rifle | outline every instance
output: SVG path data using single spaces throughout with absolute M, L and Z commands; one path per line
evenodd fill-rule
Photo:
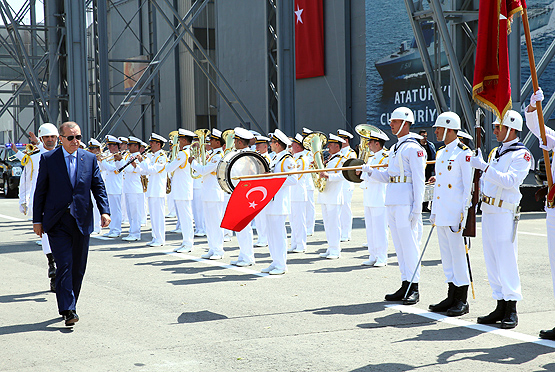
M 472 194 L 472 201 L 471 205 L 469 209 L 465 228 L 462 235 L 465 237 L 476 237 L 476 212 L 478 204 L 480 200 L 480 178 L 482 174 L 482 171 L 478 169 L 475 169 L 473 181 Z M 475 136 L 476 154 L 481 145 L 482 128 L 480 124 L 480 117 L 482 112 L 479 108 L 476 112 Z

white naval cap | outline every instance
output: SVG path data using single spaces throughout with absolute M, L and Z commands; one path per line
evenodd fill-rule
M 79 141 L 79 147 L 83 149 L 86 148 L 86 144 L 81 141 Z
M 330 133 L 328 139 L 328 143 L 346 143 L 346 141 L 342 138 L 334 134 Z
M 128 139 L 128 144 L 136 143 L 137 144 L 141 144 L 142 142 L 143 141 L 138 138 L 133 136 L 129 136 Z
M 354 136 L 350 133 L 344 130 L 340 129 L 338 129 L 337 132 L 337 134 L 339 137 L 352 139 L 353 137 Z
M 262 135 L 258 132 L 254 130 L 250 130 L 248 131 L 252 133 L 254 137 L 256 137 Z
M 125 137 L 122 136 L 117 138 L 123 143 L 128 143 L 128 139 Z
M 270 141 L 270 138 L 261 135 L 257 135 L 256 138 L 256 144 L 266 143 Z
M 303 127 L 302 130 L 302 135 L 305 136 L 313 132 L 313 131 L 305 127 Z
M 377 140 L 381 140 L 388 141 L 389 139 L 389 138 L 386 134 L 382 132 L 370 131 L 370 135 L 369 138 L 372 139 Z
M 101 143 L 97 140 L 93 138 L 88 141 L 88 146 L 91 147 L 100 147 L 101 145 Z
M 149 141 L 156 141 L 164 143 L 168 142 L 167 141 L 167 139 L 166 139 L 160 135 L 156 134 L 157 133 L 152 133 L 149 139 Z
M 473 140 L 473 137 L 469 134 L 462 130 L 460 130 L 457 132 L 457 136 L 461 138 L 465 138 L 471 140 Z
M 182 137 L 187 136 L 194 137 L 195 135 L 195 133 L 189 130 L 184 129 L 180 128 L 178 130 L 178 136 Z
M 211 138 L 216 139 L 221 139 L 222 132 L 219 130 L 215 128 L 213 128 L 211 132 Z
M 234 133 L 236 137 L 247 140 L 249 140 L 255 137 L 253 133 L 246 129 L 241 127 L 235 127 L 234 129 Z
M 275 137 L 287 146 L 290 146 L 292 142 L 291 141 L 281 130 L 277 129 L 276 129 L 273 134 L 274 138 Z
M 302 134 L 298 133 L 297 133 L 294 138 L 293 141 L 297 143 L 302 146 L 303 141 L 303 137 Z
M 140 144 L 141 146 L 146 147 L 148 146 L 147 143 L 146 143 L 143 141 L 141 141 Z
M 116 137 L 112 135 L 106 135 L 106 143 L 109 144 L 121 144 L 121 141 Z

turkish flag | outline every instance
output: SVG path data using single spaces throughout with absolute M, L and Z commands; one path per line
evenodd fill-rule
M 294 10 L 295 26 L 295 43 L 296 65 L 296 78 L 299 79 L 320 76 L 324 76 L 324 36 L 323 13 L 323 0 L 295 0 Z
M 505 114 L 512 106 L 507 36 L 510 32 L 510 24 L 514 15 L 522 11 L 526 5 L 524 0 L 493 0 L 491 1 L 481 1 L 479 9 L 478 31 L 475 68 L 473 82 L 473 99 L 481 106 L 492 111 L 502 120 Z
M 244 229 L 256 216 L 272 199 L 282 186 L 286 179 L 285 177 L 271 177 L 273 178 L 246 180 L 240 181 L 235 188 L 230 198 L 223 218 L 220 227 L 238 232 Z

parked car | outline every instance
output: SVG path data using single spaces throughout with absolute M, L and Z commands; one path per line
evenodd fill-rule
M 14 153 L 9 144 L 7 145 L 0 145 L 0 185 L 3 189 L 4 197 L 17 197 L 18 193 L 20 178 L 23 168 L 20 161 L 14 157 Z M 17 144 L 16 146 L 19 151 L 25 150 L 25 144 Z

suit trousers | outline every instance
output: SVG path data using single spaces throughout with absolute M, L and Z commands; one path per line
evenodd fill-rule
M 340 244 L 341 229 L 340 226 L 340 216 L 342 205 L 328 204 L 321 204 L 322 213 L 327 242 L 328 242 L 328 248 L 326 252 L 327 253 L 335 255 L 339 255 L 341 251 Z
M 306 210 L 306 201 L 291 201 L 291 213 L 289 217 L 291 230 L 291 248 L 299 250 L 301 249 L 306 251 L 307 245 Z
M 220 226 L 223 217 L 224 209 L 224 202 L 207 202 L 203 202 L 203 206 L 205 221 L 205 225 L 209 249 L 209 253 L 223 255 L 224 253 L 223 245 L 224 231 Z
M 369 256 L 369 260 L 374 260 L 378 263 L 387 263 L 387 251 L 388 247 L 387 230 L 387 216 L 385 207 L 364 207 L 366 232 Z
M 555 295 L 555 211 L 551 208 L 546 208 L 547 212 L 546 224 L 547 230 L 547 235 L 548 251 L 551 270 L 552 280 L 554 293 Z
M 111 221 L 109 227 L 110 228 L 109 233 L 111 234 L 113 233 L 119 235 L 121 234 L 121 230 L 122 216 L 121 206 L 122 194 L 108 194 L 108 200 L 110 209 L 110 213 Z
M 194 232 L 193 223 L 192 200 L 174 200 L 178 219 L 182 232 L 182 241 L 181 245 L 193 249 Z
M 418 265 L 420 251 L 418 239 L 418 228 L 412 230 L 409 218 L 410 216 L 411 206 L 407 205 L 395 205 L 386 207 L 388 218 L 388 223 L 391 233 L 401 273 L 401 281 L 410 281 L 416 269 L 416 273 L 413 282 L 418 284 L 420 277 L 420 268 Z
M 262 209 L 259 213 L 254 219 L 258 237 L 257 244 L 262 245 L 267 245 L 268 243 L 267 220 L 266 214 L 266 210 Z
M 140 240 L 141 236 L 141 215 L 143 207 L 143 193 L 126 193 L 125 195 L 126 199 L 127 213 L 129 217 L 129 237 L 135 237 Z
M 50 246 L 54 248 L 52 252 L 57 267 L 56 272 L 56 295 L 59 313 L 61 313 L 66 310 L 75 310 L 85 272 L 89 245 L 89 235 L 83 235 L 80 231 L 74 218 L 67 210 L 62 216 L 58 222 L 49 230 L 48 235 Z
M 443 270 L 446 278 L 447 283 L 451 282 L 458 287 L 470 284 L 469 272 L 467 267 L 466 254 L 464 243 L 464 238 L 462 235 L 462 230 L 458 233 L 452 232 L 451 228 L 447 226 L 437 226 L 438 241 L 440 249 Z
M 152 234 L 152 241 L 156 243 L 165 244 L 165 217 L 164 213 L 165 207 L 165 197 L 149 197 L 148 199 L 150 215 Z
M 308 200 L 306 203 L 306 211 L 307 231 L 307 235 L 312 235 L 314 234 L 315 224 L 315 209 L 314 194 L 314 190 L 307 190 L 307 194 Z M 308 181 L 311 182 L 313 181 Z
M 195 226 L 195 234 L 204 234 L 206 233 L 204 217 L 203 206 L 202 198 L 200 189 L 193 189 L 193 215 Z
M 286 264 L 287 256 L 287 233 L 285 225 L 287 215 L 267 215 L 267 226 L 272 227 L 268 229 L 268 241 L 269 249 L 272 260 L 271 266 L 279 270 L 286 270 L 287 268 Z
M 343 194 L 343 203 L 341 207 L 340 216 L 341 240 L 350 240 L 352 231 L 352 220 L 353 220 L 351 207 L 351 203 L 353 195 L 353 190 L 342 190 Z
M 240 250 L 238 258 L 238 261 L 242 261 L 249 262 L 255 264 L 255 259 L 253 245 L 253 231 L 251 225 L 249 224 L 241 231 L 236 233 L 237 238 L 239 245 Z
M 512 243 L 513 227 L 513 213 L 482 213 L 482 231 L 483 249 L 488 277 L 489 283 L 492 290 L 492 296 L 495 300 L 518 301 L 522 299 L 521 286 L 517 263 L 518 247 L 517 248 L 518 236 Z

